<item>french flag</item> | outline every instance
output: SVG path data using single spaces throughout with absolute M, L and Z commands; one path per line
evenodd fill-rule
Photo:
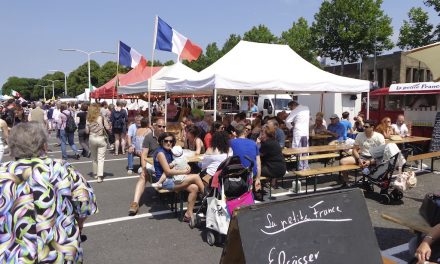
M 160 50 L 172 52 L 178 54 L 180 59 L 185 59 L 189 61 L 196 60 L 201 54 L 202 50 L 199 46 L 194 44 L 187 38 L 175 30 L 159 17 L 157 17 L 157 31 L 156 38 L 155 49 Z
M 127 67 L 135 68 L 141 61 L 146 59 L 138 52 L 124 43 L 120 41 L 119 44 L 119 64 L 123 65 Z
M 11 95 L 14 97 L 21 97 L 21 94 L 18 92 L 14 90 L 11 90 Z

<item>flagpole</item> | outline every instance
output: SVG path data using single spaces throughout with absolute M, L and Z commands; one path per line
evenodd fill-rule
M 115 84 L 115 88 L 113 89 L 112 100 L 112 104 L 114 104 L 115 90 L 117 89 L 118 83 L 118 73 L 119 65 L 119 61 L 120 53 L 119 55 L 120 49 L 120 41 L 118 41 L 117 56 L 117 66 L 116 71 Z
M 150 71 L 150 75 L 148 89 L 148 103 L 149 117 L 148 115 L 149 120 L 149 124 L 152 125 L 152 121 L 151 119 L 152 115 L 151 98 L 152 80 L 154 61 L 154 53 L 156 44 L 157 32 L 158 21 L 158 17 L 157 15 L 155 16 L 154 27 L 153 40 L 152 51 L 151 62 Z

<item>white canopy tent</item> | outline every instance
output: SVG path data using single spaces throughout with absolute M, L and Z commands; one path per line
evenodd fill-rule
M 157 92 L 164 93 L 166 84 L 165 86 L 166 81 L 170 81 L 175 80 L 186 78 L 191 78 L 196 76 L 197 72 L 188 67 L 180 62 L 177 62 L 176 64 L 169 66 L 165 66 L 161 69 L 149 79 L 144 81 L 118 87 L 118 94 L 133 94 L 146 93 L 148 90 L 149 82 L 152 82 L 151 91 L 153 93 Z
M 407 52 L 407 56 L 411 57 L 423 62 L 424 63 L 428 66 L 432 73 L 434 81 L 439 81 L 440 79 L 440 65 L 438 62 L 440 58 L 440 42 L 436 42 L 436 43 L 413 49 Z
M 285 93 L 321 93 L 325 92 L 352 93 L 368 92 L 370 87 L 370 81 L 361 80 L 339 76 L 322 70 L 303 59 L 287 45 L 269 44 L 240 41 L 235 47 L 216 62 L 201 72 L 194 78 L 188 78 L 181 80 L 167 82 L 166 88 L 168 92 L 191 93 L 205 93 L 214 89 L 219 93 L 242 95 Z
M 283 93 L 354 93 L 369 92 L 370 86 L 369 81 L 350 78 L 339 76 L 322 70 L 305 60 L 296 53 L 287 45 L 269 44 L 240 41 L 235 47 L 216 62 L 201 72 L 194 78 L 190 78 L 166 82 L 166 91 L 173 93 L 206 93 L 210 91 L 214 91 L 214 104 L 216 108 L 217 93 L 232 95 L 282 94 Z

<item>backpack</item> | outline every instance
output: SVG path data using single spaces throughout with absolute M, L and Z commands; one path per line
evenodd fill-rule
M 5 113 L 3 114 L 3 118 L 9 127 L 12 127 L 14 124 L 15 118 L 15 114 L 13 109 L 6 109 Z
M 53 114 L 54 110 L 53 108 L 50 108 L 47 113 L 47 115 L 48 119 L 52 119 L 53 118 Z
M 66 121 L 65 132 L 72 133 L 76 131 L 77 127 L 76 123 L 75 122 L 74 118 L 71 112 L 70 111 L 70 115 L 68 115 L 63 112 L 62 113 L 67 117 Z
M 122 111 L 125 111 L 123 110 L 119 111 L 114 111 L 113 114 L 113 128 L 118 129 L 123 129 L 123 128 L 125 124 L 125 119 Z

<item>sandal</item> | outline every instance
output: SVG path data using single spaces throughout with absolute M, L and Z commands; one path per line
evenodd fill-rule
M 184 222 L 189 223 L 191 221 L 192 217 L 190 216 L 188 216 L 185 214 L 182 220 Z

